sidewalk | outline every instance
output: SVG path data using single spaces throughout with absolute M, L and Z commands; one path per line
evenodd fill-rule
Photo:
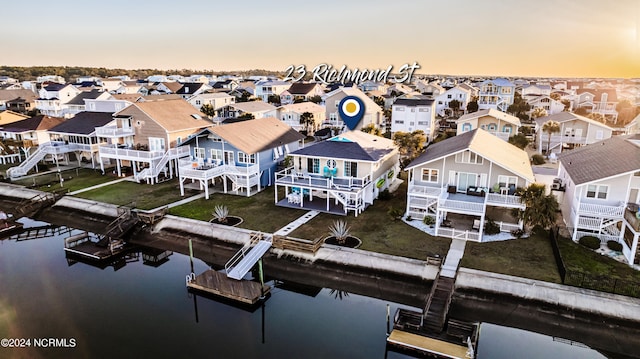
M 70 195 L 74 195 L 88 191 L 106 186 L 124 181 L 128 180 L 129 179 L 127 176 L 126 178 L 122 178 L 96 185 L 82 189 L 68 193 Z
M 453 239 L 443 265 L 441 269 L 440 275 L 444 277 L 455 278 L 461 258 L 463 257 L 466 244 L 466 240 L 457 239 Z
M 275 232 L 274 235 L 286 236 L 299 227 L 308 222 L 320 213 L 317 211 L 310 211 L 298 218 L 282 228 Z

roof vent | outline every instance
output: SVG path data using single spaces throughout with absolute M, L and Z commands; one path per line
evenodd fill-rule
M 201 120 L 203 118 L 198 114 L 194 114 L 196 113 L 192 114 L 191 113 L 191 117 L 192 117 L 197 120 Z

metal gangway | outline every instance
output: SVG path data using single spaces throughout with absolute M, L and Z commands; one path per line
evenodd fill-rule
M 239 250 L 225 265 L 225 269 L 228 278 L 231 278 L 237 280 L 241 280 L 272 246 L 272 236 L 266 236 L 262 233 L 253 233 L 248 243 Z

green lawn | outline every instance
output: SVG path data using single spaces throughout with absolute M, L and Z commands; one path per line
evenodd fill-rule
M 92 169 L 82 168 L 77 169 L 67 170 L 61 172 L 64 180 L 61 187 L 60 178 L 58 173 L 49 173 L 33 177 L 22 179 L 17 179 L 12 182 L 19 185 L 28 186 L 37 190 L 49 192 L 60 189 L 67 189 L 71 192 L 103 183 L 116 180 L 117 177 L 102 175 L 101 171 Z
M 140 184 L 135 182 L 125 181 L 106 186 L 89 191 L 77 194 L 77 197 L 91 199 L 96 201 L 110 203 L 118 205 L 123 205 L 135 202 L 137 208 L 148 210 L 169 204 L 199 193 L 199 191 L 193 191 L 185 189 L 185 197 L 181 197 L 178 182 L 178 178 L 158 184 L 151 185 L 146 183 Z
M 605 277 L 613 279 L 621 279 L 635 282 L 640 284 L 640 272 L 630 267 L 626 264 L 618 262 L 613 259 L 595 252 L 566 238 L 559 238 L 558 243 L 559 247 L 565 266 L 568 270 L 572 270 L 590 274 L 597 277 Z
M 307 239 L 313 239 L 329 235 L 329 228 L 335 220 L 345 220 L 351 229 L 350 233 L 363 241 L 361 249 L 382 253 L 420 259 L 425 259 L 429 256 L 440 255 L 443 259 L 449 248 L 451 240 L 438 237 L 433 237 L 408 225 L 400 220 L 395 220 L 387 213 L 390 207 L 404 210 L 406 206 L 406 184 L 402 184 L 399 189 L 392 194 L 392 198 L 385 200 L 377 200 L 356 218 L 351 212 L 348 216 L 333 215 L 322 213 L 303 226 L 292 232 L 290 236 Z
M 551 245 L 547 237 L 547 232 L 543 232 L 524 239 L 516 239 L 504 241 L 484 243 L 468 242 L 460 266 L 474 269 L 557 283 L 561 283 L 561 278 L 557 268 Z
M 211 194 L 209 201 L 204 198 L 179 206 L 170 209 L 169 213 L 174 215 L 201 220 L 207 221 L 211 219 L 213 210 L 216 205 L 225 205 L 229 210 L 229 215 L 242 217 L 244 221 L 238 227 L 272 233 L 306 213 L 305 211 L 301 210 L 279 207 L 274 204 L 274 187 L 269 187 L 264 190 L 250 197 L 218 193 Z

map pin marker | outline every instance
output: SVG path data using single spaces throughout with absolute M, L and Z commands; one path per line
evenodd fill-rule
M 362 118 L 365 112 L 365 107 L 363 101 L 359 98 L 355 96 L 347 96 L 341 100 L 339 104 L 338 109 L 340 117 L 345 124 L 350 130 L 354 130 Z

